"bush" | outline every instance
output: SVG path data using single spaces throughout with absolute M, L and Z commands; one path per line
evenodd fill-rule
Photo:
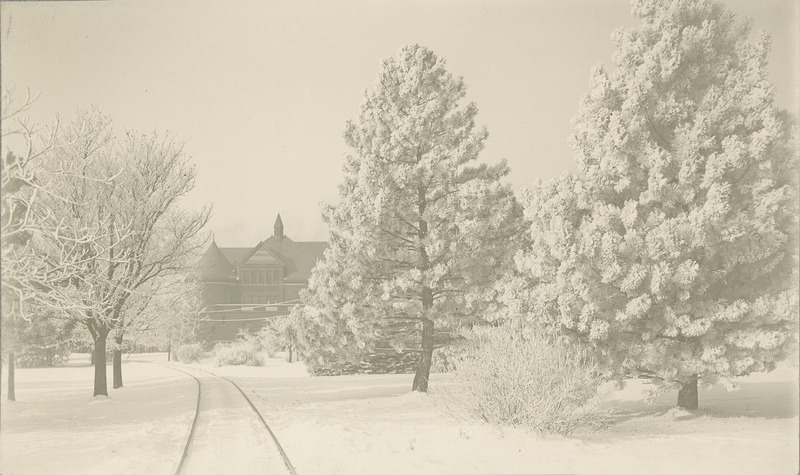
M 245 335 L 245 339 L 252 339 L 257 340 L 257 342 L 260 346 L 264 355 L 269 358 L 273 357 L 274 353 L 279 349 L 280 343 L 279 339 L 272 329 L 270 325 L 265 325 L 256 336 Z
M 500 327 L 475 330 L 472 335 L 473 344 L 466 349 L 463 357 L 459 360 L 452 384 L 434 391 L 451 413 L 459 418 L 472 419 L 476 418 L 498 426 L 508 425 L 529 427 L 542 433 L 570 434 L 580 427 L 597 428 L 608 424 L 611 413 L 599 409 L 598 387 L 603 382 L 599 371 L 583 352 L 564 342 L 553 341 L 541 332 L 526 330 L 508 324 Z
M 188 344 L 180 345 L 177 349 L 175 355 L 178 361 L 184 363 L 189 363 L 198 362 L 203 350 L 201 343 L 194 343 L 192 344 Z
M 411 351 L 398 352 L 387 345 L 379 345 L 372 351 L 361 354 L 352 359 L 345 359 L 335 353 L 317 351 L 304 354 L 304 361 L 310 374 L 316 376 L 348 375 L 355 374 L 398 374 L 414 372 L 416 368 L 418 359 L 418 353 Z
M 433 353 L 432 361 L 431 372 L 436 373 L 447 373 L 456 371 L 459 363 L 466 358 L 469 350 L 471 350 L 474 343 L 466 340 L 457 340 L 438 349 Z
M 17 366 L 22 368 L 33 367 L 53 367 L 63 365 L 68 361 L 71 350 L 67 344 L 62 345 L 42 346 L 29 346 L 18 352 L 15 356 L 15 362 Z
M 262 366 L 262 348 L 255 338 L 238 339 L 231 343 L 218 344 L 215 348 L 217 366 L 233 365 Z

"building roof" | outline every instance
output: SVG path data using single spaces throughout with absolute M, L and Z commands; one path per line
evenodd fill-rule
M 324 251 L 329 245 L 325 242 L 296 242 L 287 236 L 281 237 L 272 236 L 255 247 L 240 252 L 242 248 L 232 248 L 234 252 L 227 252 L 225 248 L 221 250 L 227 254 L 239 256 L 233 263 L 237 266 L 243 265 L 261 250 L 267 251 L 284 266 L 284 282 L 289 283 L 306 283 L 314 266 L 323 256 Z
M 284 265 L 284 283 L 306 283 L 312 271 L 318 260 L 322 259 L 324 251 L 329 245 L 325 242 L 296 242 L 283 234 L 283 224 L 279 214 L 275 223 L 275 234 L 254 247 L 219 248 L 214 241 L 201 260 L 201 273 L 204 280 L 235 278 L 235 269 L 245 263 L 257 253 L 261 256 L 267 254 Z
M 251 247 L 237 247 L 231 248 L 225 247 L 227 248 L 220 248 L 221 252 L 222 252 L 229 263 L 235 264 L 239 261 L 246 255 L 254 249 Z
M 201 258 L 198 269 L 203 280 L 229 280 L 236 279 L 235 269 L 214 241 L 213 241 Z
M 306 283 L 312 271 L 318 260 L 322 259 L 324 251 L 329 245 L 325 242 L 296 242 L 285 236 L 281 238 L 273 236 L 262 243 L 276 254 L 285 265 L 284 280 L 289 283 Z

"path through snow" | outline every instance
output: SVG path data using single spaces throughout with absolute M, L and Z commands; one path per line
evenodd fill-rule
M 279 475 L 288 473 L 280 455 L 269 434 L 239 391 L 229 381 L 198 371 L 190 371 L 199 379 L 201 386 L 200 410 L 193 442 L 190 446 L 182 472 L 189 474 L 270 474 Z

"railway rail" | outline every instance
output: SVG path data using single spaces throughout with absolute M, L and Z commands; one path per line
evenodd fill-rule
M 197 368 L 191 368 L 192 370 L 207 374 L 215 378 L 223 379 L 235 387 L 248 404 L 270 436 L 282 459 L 283 463 L 291 475 L 298 475 L 286 452 L 280 443 L 277 437 L 267 423 L 263 416 L 252 401 L 241 387 L 234 381 L 226 377 L 214 374 L 214 373 Z M 195 434 L 200 414 L 200 403 L 202 396 L 202 384 L 199 378 L 190 372 L 171 365 L 156 363 L 187 375 L 193 378 L 197 384 L 197 399 L 195 413 L 179 460 L 176 466 L 175 474 L 180 475 L 185 469 L 185 462 L 189 453 Z

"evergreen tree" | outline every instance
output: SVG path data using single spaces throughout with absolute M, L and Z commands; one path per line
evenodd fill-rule
M 592 345 L 614 374 L 650 376 L 663 383 L 662 388 L 679 387 L 678 406 L 697 409 L 697 382 L 712 383 L 720 376 L 729 377 L 770 370 L 795 350 L 797 326 L 797 163 L 794 132 L 786 113 L 773 104 L 773 86 L 767 79 L 768 36 L 750 39 L 749 22 L 736 22 L 734 15 L 717 2 L 700 0 L 661 1 L 639 0 L 632 6 L 642 25 L 613 35 L 617 48 L 611 73 L 600 66 L 593 71 L 590 92 L 581 102 L 572 139 L 578 162 L 578 174 L 536 186 L 527 194 L 524 205 L 531 224 L 532 247 L 517 261 L 523 279 L 508 292 L 518 309 Z
M 412 336 L 419 341 L 419 356 L 413 390 L 427 391 L 432 354 L 437 341 L 442 343 L 445 331 L 461 325 L 471 325 L 483 319 L 493 299 L 493 284 L 515 252 L 521 212 L 509 187 L 499 181 L 509 172 L 505 162 L 492 166 L 475 163 L 487 136 L 485 129 L 475 127 L 476 105 L 459 105 L 465 94 L 464 81 L 446 72 L 444 60 L 422 46 L 404 46 L 396 57 L 385 60 L 374 85 L 368 90 L 357 121 L 348 123 L 344 139 L 355 153 L 346 159 L 339 203 L 327 207 L 323 214 L 332 234 L 324 262 L 315 269 L 303 298 L 305 306 L 300 316 L 305 352 L 316 346 L 329 349 L 328 355 L 356 357 L 388 340 L 398 350 L 409 343 Z
M 81 330 L 75 321 L 60 318 L 52 309 L 43 309 L 40 316 L 29 320 L 19 319 L 13 322 L 14 327 L 13 331 L 14 345 L 16 349 L 16 362 L 19 367 L 51 367 L 61 365 L 67 362 L 71 353 L 75 349 L 81 338 L 78 334 Z

